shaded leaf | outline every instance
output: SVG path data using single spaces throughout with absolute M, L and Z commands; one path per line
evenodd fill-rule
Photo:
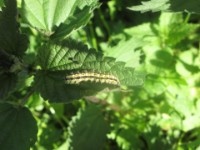
M 0 140 L 1 150 L 25 150 L 30 149 L 31 146 L 33 146 L 36 140 L 37 134 L 37 127 L 36 122 L 29 110 L 27 108 L 19 107 L 15 107 L 9 104 L 3 103 L 5 104 L 0 104 L 0 134 Z
M 113 87 L 113 85 L 108 85 L 101 82 L 100 84 L 97 82 L 88 82 L 81 84 L 65 84 L 65 75 L 75 72 L 88 71 L 94 71 L 98 73 L 104 73 L 111 74 L 115 76 L 119 79 L 120 85 L 133 86 L 142 85 L 144 81 L 145 75 L 135 72 L 134 68 L 126 68 L 125 63 L 121 62 L 115 62 L 115 59 L 107 57 L 103 59 L 102 54 L 96 52 L 91 49 L 89 49 L 85 46 L 80 43 L 77 43 L 71 40 L 67 40 L 69 41 L 64 41 L 60 43 L 52 43 L 50 42 L 42 47 L 39 52 L 38 59 L 39 64 L 43 69 L 36 74 L 35 82 L 37 90 L 40 92 L 45 99 L 50 99 L 50 101 L 63 101 L 67 102 L 74 99 L 78 99 L 82 97 L 87 95 L 91 95 L 107 87 Z
M 70 133 L 68 140 L 70 146 L 69 147 L 70 150 L 75 149 L 73 150 L 83 149 L 88 150 L 86 149 L 95 150 L 101 150 L 103 147 L 104 143 L 106 139 L 106 135 L 108 131 L 108 125 L 105 121 L 102 114 L 101 110 L 96 106 L 94 105 L 90 105 L 83 110 L 79 111 L 77 115 L 74 117 L 70 123 L 69 129 L 69 135 Z
M 17 76 L 14 74 L 8 73 L 10 74 L 1 74 L 0 77 L 0 84 L 1 82 L 0 89 L 0 101 L 4 100 L 9 94 L 10 91 L 11 93 L 12 89 L 13 91 L 15 87 L 17 82 Z
M 28 41 L 27 37 L 19 32 L 19 25 L 16 21 L 17 15 L 16 0 L 5 0 L 5 8 L 4 6 L 2 12 L 0 12 L 0 52 L 3 51 L 3 52 L 8 54 L 9 55 L 22 56 L 24 53 L 27 47 Z
M 3 7 L 1 12 L 0 13 L 0 78 L 1 82 L 0 89 L 0 99 L 4 99 L 8 94 L 8 93 L 14 89 L 17 81 L 17 77 L 16 72 L 18 72 L 21 67 L 20 59 L 23 55 L 27 47 L 28 41 L 27 37 L 19 32 L 19 25 L 16 21 L 17 15 L 16 0 L 5 0 L 5 7 Z

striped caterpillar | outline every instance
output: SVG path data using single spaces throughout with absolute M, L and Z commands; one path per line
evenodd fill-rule
M 66 84 L 73 84 L 77 85 L 88 82 L 98 84 L 98 83 L 111 85 L 118 86 L 120 85 L 119 79 L 115 76 L 110 74 L 102 73 L 98 73 L 93 71 L 89 71 L 83 70 L 85 71 L 74 72 L 67 75 L 65 77 Z

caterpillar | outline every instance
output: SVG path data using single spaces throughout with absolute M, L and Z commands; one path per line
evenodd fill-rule
M 120 84 L 119 79 L 115 76 L 110 74 L 94 72 L 95 71 L 88 71 L 84 70 L 84 71 L 71 73 L 65 76 L 66 85 L 67 84 L 77 84 L 75 85 L 81 84 L 87 82 L 96 83 L 107 84 L 117 86 L 121 85 Z

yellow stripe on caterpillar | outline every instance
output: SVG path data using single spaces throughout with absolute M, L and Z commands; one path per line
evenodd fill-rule
M 119 79 L 115 76 L 110 74 L 103 73 L 99 73 L 92 71 L 85 71 L 85 70 L 82 72 L 77 72 L 71 73 L 68 75 L 66 75 L 65 80 L 66 80 L 66 84 L 79 84 L 87 82 L 98 83 L 104 84 L 108 84 L 118 86 L 120 85 Z

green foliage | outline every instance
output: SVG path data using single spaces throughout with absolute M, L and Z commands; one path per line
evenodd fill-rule
M 150 1 L 145 2 L 145 1 L 140 2 L 143 4 L 138 6 L 133 6 L 129 8 L 131 10 L 144 12 L 147 11 L 154 11 L 152 12 L 167 10 L 170 8 L 169 0 L 152 0 Z
M 108 125 L 105 121 L 102 114 L 101 109 L 94 105 L 88 105 L 84 110 L 80 110 L 76 116 L 72 118 L 72 121 L 70 122 L 69 129 L 69 135 L 68 140 L 70 147 L 68 148 L 69 150 L 72 149 L 76 150 L 81 149 L 101 150 L 103 147 L 104 143 L 106 139 L 106 134 L 108 131 Z
M 55 1 L 44 1 L 46 2 L 40 1 L 42 0 L 36 2 L 35 0 L 23 0 L 22 4 L 24 18 L 28 21 L 30 25 L 34 27 L 43 33 L 48 36 L 51 36 L 53 39 L 62 38 L 69 35 L 72 31 L 77 29 L 87 24 L 92 15 L 92 11 L 98 6 L 98 4 L 97 0 L 89 1 L 74 0 L 62 1 L 61 0 Z
M 0 0 L 0 12 L 1 10 L 1 9 L 4 5 L 4 1 L 2 0 Z
M 13 90 L 16 85 L 17 79 L 16 75 L 9 73 L 11 74 L 7 74 L 5 73 L 1 75 L 0 78 L 1 85 L 0 90 L 1 91 L 0 95 L 0 99 L 2 99 L 6 97 L 8 94 L 9 96 L 9 92 Z
M 45 99 L 48 99 L 53 102 L 68 102 L 74 99 L 78 99 L 86 95 L 90 95 L 96 92 L 102 88 L 95 84 L 90 86 L 86 85 L 81 86 L 66 84 L 64 80 L 67 73 L 72 72 L 77 70 L 81 71 L 82 70 L 94 70 L 97 72 L 108 72 L 117 76 L 119 80 L 121 85 L 133 86 L 138 85 L 142 85 L 144 80 L 144 75 L 136 73 L 133 68 L 125 68 L 125 63 L 121 62 L 115 62 L 115 60 L 111 58 L 103 58 L 101 54 L 96 52 L 92 49 L 90 50 L 85 46 L 79 43 L 69 40 L 71 41 L 64 41 L 61 43 L 54 43 L 50 42 L 50 43 L 44 45 L 40 50 L 38 56 L 38 60 L 39 64 L 43 69 L 36 74 L 35 84 L 37 85 L 36 88 L 41 94 Z
M 142 6 L 137 6 L 139 1 L 123 1 L 114 0 L 100 3 L 96 0 L 89 0 L 85 1 L 79 0 L 50 0 L 46 1 L 40 0 L 35 1 L 31 0 L 0 0 L 0 110 L 1 114 L 0 119 L 0 149 L 27 150 L 49 150 L 54 149 L 59 150 L 74 149 L 72 150 L 103 149 L 110 150 L 114 149 L 130 150 L 145 149 L 149 150 L 160 149 L 199 149 L 200 113 L 200 101 L 199 96 L 200 86 L 199 23 L 199 0 L 194 1 L 168 0 L 154 0 L 142 2 Z M 150 11 L 144 14 L 129 10 Z M 118 87 L 113 84 L 113 80 L 120 83 Z
M 1 82 L 0 93 L 0 100 L 1 100 L 6 97 L 11 90 L 13 90 L 16 84 L 17 79 L 17 75 L 15 72 L 19 70 L 20 66 L 20 59 L 24 53 L 27 47 L 28 41 L 27 37 L 19 32 L 18 24 L 16 21 L 17 12 L 16 5 L 16 1 L 14 0 L 10 0 L 12 1 L 5 1 L 5 5 L 8 7 L 3 8 L 2 12 L 0 12 L 0 78 Z
M 30 148 L 30 146 L 33 146 L 36 140 L 37 128 L 36 122 L 35 120 L 28 109 L 24 107 L 17 106 L 13 106 L 9 104 L 4 103 L 3 105 L 1 102 L 0 107 L 0 114 L 1 112 L 0 121 L 0 130 L 1 134 L 0 137 L 0 141 L 1 149 L 4 150 L 12 149 L 19 150 L 26 150 Z
M 144 12 L 149 11 L 155 12 L 158 11 L 165 11 L 180 12 L 184 12 L 196 13 L 200 13 L 199 8 L 199 6 L 200 0 L 196 0 L 184 1 L 184 2 L 181 0 L 152 0 L 150 1 L 141 1 L 142 5 L 134 6 L 130 7 L 129 9 L 131 10 Z
M 171 47 L 175 46 L 184 39 L 186 39 L 190 34 L 196 30 L 199 26 L 198 24 L 191 24 L 185 23 L 183 19 L 181 14 L 164 13 L 160 15 L 159 24 L 158 26 L 155 26 L 156 31 L 161 40 L 160 41 L 161 44 L 166 44 Z

